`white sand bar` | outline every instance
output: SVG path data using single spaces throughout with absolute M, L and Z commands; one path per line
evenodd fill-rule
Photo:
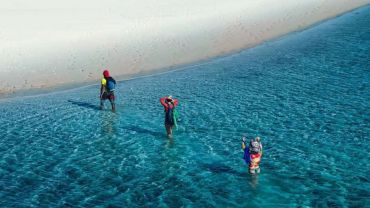
M 60 86 L 79 83 L 92 83 L 100 78 L 103 69 L 108 68 L 114 77 L 123 77 L 198 61 L 250 47 L 275 37 L 304 28 L 320 21 L 370 3 L 370 0 L 207 0 L 107 0 L 103 1 L 93 0 L 65 0 L 61 1 L 39 0 L 13 0 L 2 2 L 0 6 L 0 94 L 9 93 L 20 90 Z

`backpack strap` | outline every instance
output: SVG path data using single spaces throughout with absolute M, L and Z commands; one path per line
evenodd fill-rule
M 115 85 L 116 83 L 116 82 L 114 78 L 110 77 L 109 76 L 109 80 L 111 80 Z

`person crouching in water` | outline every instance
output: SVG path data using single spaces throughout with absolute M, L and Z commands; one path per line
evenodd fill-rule
M 163 105 L 165 114 L 165 126 L 168 138 L 172 138 L 172 131 L 173 127 L 176 123 L 175 111 L 175 107 L 178 105 L 178 101 L 177 99 L 173 99 L 172 96 L 167 96 L 169 97 L 164 97 L 160 98 L 160 103 Z
M 262 146 L 261 142 L 260 137 L 256 137 L 255 139 L 251 139 L 251 140 L 248 146 L 246 144 L 246 139 L 247 138 L 243 137 L 242 142 L 242 148 L 244 151 L 244 158 L 243 158 L 249 166 L 249 171 L 251 174 L 260 173 L 260 169 L 259 164 L 261 160 L 262 154 Z
M 100 109 L 103 109 L 104 107 L 104 101 L 108 99 L 109 99 L 110 102 L 112 107 L 112 111 L 115 112 L 115 97 L 114 93 L 116 82 L 110 75 L 108 70 L 104 70 L 103 73 L 104 78 L 101 80 L 100 99 Z

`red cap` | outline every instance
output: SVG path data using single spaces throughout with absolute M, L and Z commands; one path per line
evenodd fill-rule
M 104 78 L 105 77 L 109 77 L 109 71 L 108 70 L 104 70 L 103 73 Z

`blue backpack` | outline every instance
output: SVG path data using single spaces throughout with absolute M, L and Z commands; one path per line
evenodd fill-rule
M 110 77 L 108 79 L 107 77 L 107 82 L 106 86 L 109 93 L 110 92 L 115 90 L 116 81 L 111 77 Z

